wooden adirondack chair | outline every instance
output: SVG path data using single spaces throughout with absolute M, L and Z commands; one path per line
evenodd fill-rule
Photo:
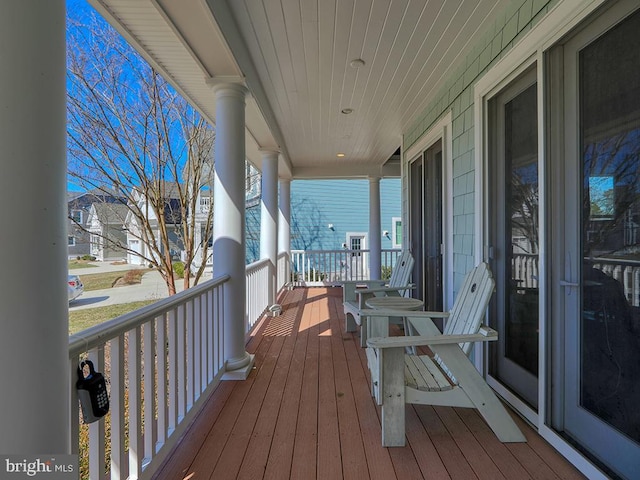
M 409 251 L 403 251 L 397 260 L 389 280 L 349 281 L 343 283 L 343 302 L 345 318 L 345 330 L 348 332 L 353 332 L 357 330 L 357 326 L 361 325 L 361 346 L 366 346 L 365 325 L 362 325 L 360 310 L 366 308 L 365 303 L 366 300 L 375 296 L 403 296 L 408 289 L 414 288 L 409 282 L 414 263 L 414 259 Z M 362 286 L 366 288 L 357 288 Z
M 373 337 L 368 340 L 367 356 L 372 378 L 372 392 L 378 404 L 382 406 L 382 444 L 388 447 L 405 445 L 405 403 L 476 408 L 501 442 L 526 442 L 525 438 L 494 393 L 468 358 L 472 343 L 497 340 L 497 331 L 481 325 L 495 284 L 488 266 L 483 263 L 468 272 L 451 312 L 410 312 L 374 310 L 363 310 L 361 315 L 370 317 L 371 322 L 384 322 L 388 317 L 405 316 L 409 336 L 391 337 Z M 406 349 L 427 345 L 434 355 L 406 354 Z M 438 317 L 448 318 L 442 334 L 430 319 Z M 382 326 L 378 328 L 379 335 L 388 335 Z M 372 335 L 375 330 L 372 323 Z

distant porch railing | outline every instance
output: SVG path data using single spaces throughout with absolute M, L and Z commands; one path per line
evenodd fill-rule
M 247 320 L 246 327 L 246 332 L 250 331 L 269 305 L 268 304 L 268 286 L 271 281 L 270 274 L 270 263 L 268 259 L 263 259 L 246 266 L 246 316 Z
M 345 281 L 366 280 L 370 279 L 369 264 L 370 250 L 291 250 L 291 275 L 293 285 L 304 286 L 326 285 Z M 383 249 L 381 253 L 381 261 L 383 277 L 388 276 L 401 252 L 401 249 Z

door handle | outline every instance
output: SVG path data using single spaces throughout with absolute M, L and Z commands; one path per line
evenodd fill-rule
M 564 280 L 560 280 L 560 286 L 567 287 L 574 287 L 576 288 L 580 286 L 580 284 L 575 282 L 571 282 Z M 566 260 L 567 266 L 568 264 L 569 275 L 570 277 L 574 275 L 572 275 L 572 269 L 571 254 L 572 253 L 568 252 Z M 569 290 L 568 295 L 571 295 L 571 290 Z

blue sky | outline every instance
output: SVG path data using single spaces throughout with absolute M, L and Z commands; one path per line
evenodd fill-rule
M 98 32 L 113 28 L 84 0 L 67 0 L 67 14 L 69 21 L 67 25 L 67 39 L 68 45 L 80 45 L 79 49 L 87 51 L 88 67 L 92 64 L 90 51 L 91 47 L 95 47 L 106 54 L 107 58 L 111 56 L 111 50 L 105 50 L 102 45 L 101 35 L 94 36 L 89 28 L 84 28 L 85 25 L 94 27 L 97 23 Z M 132 47 L 122 40 L 123 51 L 113 54 L 119 56 L 122 52 L 127 60 L 118 64 L 122 67 L 122 72 L 118 75 L 120 85 L 125 85 L 129 87 L 132 102 L 136 102 L 136 92 L 138 91 L 139 79 L 136 73 L 147 69 L 138 69 L 147 64 Z M 171 156 L 178 164 L 186 159 L 187 152 L 181 124 L 176 120 L 170 129 L 168 141 L 171 145 Z M 72 81 L 71 77 L 67 82 L 67 89 L 75 98 L 82 99 L 82 95 L 86 95 L 86 89 L 79 87 L 79 95 L 75 96 L 74 89 L 78 87 L 78 82 Z M 82 181 L 75 180 L 68 174 L 68 191 L 83 191 Z M 127 171 L 127 159 L 123 157 L 123 163 L 120 163 L 112 157 L 110 161 L 119 163 L 121 171 Z M 109 88 L 107 84 L 101 83 L 94 77 L 92 83 L 95 79 L 94 89 Z M 165 180 L 174 180 L 170 173 L 172 168 L 167 168 Z M 136 118 L 132 118 L 129 128 L 136 128 Z M 144 157 L 144 150 L 130 150 Z M 68 161 L 71 166 L 73 159 L 68 151 Z M 136 184 L 136 178 L 138 174 L 132 174 L 133 183 Z M 133 110 L 123 110 L 123 113 L 135 111 L 135 107 Z M 97 63 L 94 68 L 101 68 Z M 132 152 L 131 159 L 136 156 Z M 169 90 L 174 90 L 168 85 Z M 85 50 L 84 45 L 89 46 Z M 123 95 L 122 89 L 119 94 Z M 89 74 L 88 78 L 92 78 Z
M 93 14 L 102 21 L 102 17 L 84 0 L 67 0 L 66 5 L 68 17 L 80 21 L 82 21 Z M 82 191 L 83 189 L 79 186 L 68 180 L 67 190 L 72 191 Z M 67 32 L 76 27 L 67 25 Z

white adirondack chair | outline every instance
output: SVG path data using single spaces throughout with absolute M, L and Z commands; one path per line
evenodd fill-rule
M 370 317 L 370 322 L 385 323 L 389 317 L 404 316 L 410 336 L 388 337 L 388 327 L 369 325 L 373 334 L 381 335 L 368 340 L 367 356 L 372 378 L 372 392 L 378 404 L 382 406 L 382 444 L 388 447 L 405 445 L 405 403 L 476 408 L 501 442 L 526 442 L 525 438 L 494 393 L 468 358 L 473 342 L 497 340 L 497 331 L 481 325 L 495 284 L 488 266 L 483 263 L 468 272 L 451 312 L 418 312 L 371 310 L 363 310 L 361 315 Z M 427 345 L 434 355 L 407 354 L 405 349 Z M 430 319 L 438 317 L 448 318 L 442 334 Z
M 366 308 L 365 303 L 366 300 L 375 296 L 403 296 L 408 289 L 414 288 L 409 282 L 414 263 L 414 259 L 409 251 L 403 251 L 397 260 L 389 280 L 348 281 L 343 283 L 343 302 L 345 318 L 345 330 L 348 332 L 353 332 L 357 330 L 357 326 L 361 326 L 361 346 L 366 346 L 366 325 L 362 325 L 362 320 L 360 314 L 360 310 Z

